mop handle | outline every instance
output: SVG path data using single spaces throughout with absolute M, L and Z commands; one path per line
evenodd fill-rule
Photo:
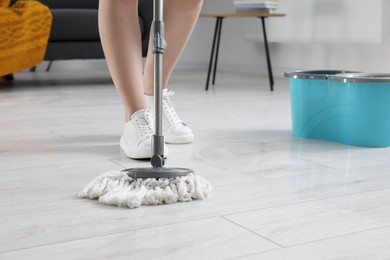
M 164 51 L 167 45 L 164 36 L 163 8 L 163 0 L 154 0 L 153 9 L 152 37 L 152 43 L 154 58 L 154 102 L 155 128 L 155 132 L 153 138 L 152 153 L 153 151 L 152 164 L 153 167 L 162 167 L 164 163 L 164 139 L 162 127 L 162 88 L 163 56 Z

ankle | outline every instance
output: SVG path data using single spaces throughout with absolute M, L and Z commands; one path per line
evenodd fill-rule
M 126 111 L 125 114 L 125 123 L 129 122 L 132 118 L 134 114 L 142 110 L 146 110 L 148 108 L 144 107 L 143 108 L 131 110 Z
M 154 96 L 154 91 L 145 91 L 144 94 L 146 96 Z M 167 88 L 165 87 L 161 90 L 166 91 L 167 91 Z
M 126 113 L 125 114 L 125 123 L 129 122 L 131 119 L 131 115 Z

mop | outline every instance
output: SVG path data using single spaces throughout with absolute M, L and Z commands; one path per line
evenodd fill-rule
M 212 187 L 210 183 L 202 177 L 194 174 L 192 170 L 185 168 L 170 168 L 164 167 L 164 139 L 162 127 L 162 76 L 163 54 L 167 45 L 164 38 L 163 5 L 163 0 L 154 0 L 153 11 L 152 38 L 154 59 L 154 101 L 155 127 L 152 142 L 152 154 L 151 163 L 152 167 L 146 168 L 131 168 L 120 171 L 112 171 L 101 174 L 94 179 L 79 193 L 79 197 L 83 198 L 96 199 L 101 203 L 123 207 L 136 208 L 142 205 L 152 205 L 169 204 L 177 202 L 188 202 L 196 199 L 201 200 L 205 199 L 211 193 Z

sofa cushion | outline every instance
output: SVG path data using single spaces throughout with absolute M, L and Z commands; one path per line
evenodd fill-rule
M 98 23 L 98 10 L 68 9 L 52 9 L 53 19 L 52 28 L 51 30 L 50 41 L 63 41 L 86 40 L 99 40 Z
M 99 1 L 100 0 L 38 0 L 42 3 L 46 5 L 51 9 L 98 9 Z
M 99 35 L 98 26 L 98 10 L 78 9 L 52 9 L 53 19 L 52 28 L 51 30 L 50 41 L 95 41 L 100 39 Z M 143 37 L 145 32 L 144 25 L 142 18 L 140 18 L 141 32 Z
M 104 58 L 104 54 L 101 45 L 99 41 L 75 41 L 71 42 L 69 41 L 67 42 L 50 42 L 46 51 L 45 60 L 52 60 L 75 59 L 100 59 Z

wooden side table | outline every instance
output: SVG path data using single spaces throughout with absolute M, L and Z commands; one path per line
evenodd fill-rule
M 201 13 L 199 17 L 204 17 L 215 18 L 216 22 L 214 35 L 210 58 L 207 78 L 205 90 L 207 91 L 209 87 L 210 78 L 213 65 L 214 65 L 212 84 L 214 85 L 216 76 L 217 67 L 219 50 L 223 18 L 229 18 L 256 17 L 261 19 L 263 32 L 264 42 L 267 60 L 267 64 L 270 87 L 271 91 L 273 91 L 274 82 L 269 49 L 267 35 L 265 23 L 265 18 L 274 17 L 283 17 L 287 14 L 277 13 L 259 13 L 253 12 L 255 13 Z

